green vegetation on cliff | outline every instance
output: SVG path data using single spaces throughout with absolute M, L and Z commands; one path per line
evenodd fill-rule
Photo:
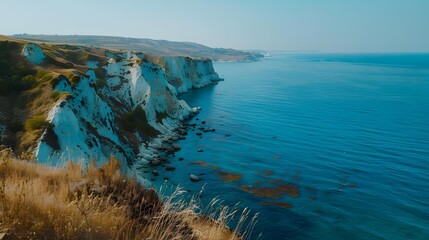
M 29 89 L 33 86 L 35 82 L 34 71 L 29 65 L 25 59 L 18 57 L 16 53 L 20 53 L 22 45 L 19 42 L 7 41 L 0 41 L 0 95 L 7 95 L 22 91 L 23 90 Z
M 86 65 L 88 59 L 99 60 L 101 64 L 105 62 L 104 52 L 99 52 L 95 49 L 79 48 L 75 46 L 59 45 L 53 45 L 42 43 L 38 44 L 46 58 L 40 65 L 33 64 L 29 61 L 21 54 L 28 41 L 8 37 L 0 36 L 0 126 L 5 126 L 5 131 L 0 134 L 0 143 L 12 147 L 17 154 L 22 154 L 26 158 L 31 158 L 33 150 L 37 141 L 48 126 L 46 118 L 49 111 L 60 99 L 68 97 L 71 93 L 60 93 L 54 89 L 59 82 L 61 77 L 68 78 L 72 86 L 75 86 L 85 74 L 88 69 Z M 103 70 L 98 70 L 97 73 L 103 72 Z

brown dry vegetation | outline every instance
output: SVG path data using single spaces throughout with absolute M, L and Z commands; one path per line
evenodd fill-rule
M 30 162 L 18 160 L 12 156 L 9 149 L 0 151 L 0 235 L 5 233 L 7 239 L 181 239 L 241 239 L 235 233 L 239 231 L 246 219 L 247 213 L 242 214 L 236 229 L 232 231 L 224 226 L 235 212 L 222 208 L 213 211 L 215 203 L 202 211 L 205 215 L 196 214 L 195 201 L 176 200 L 181 193 L 177 191 L 162 201 L 154 189 L 145 188 L 133 179 L 128 178 L 121 174 L 119 161 L 113 159 L 99 167 L 93 163 L 86 167 L 76 163 L 70 162 L 63 168 L 53 168 Z M 254 223 L 253 219 L 246 230 L 249 234 Z

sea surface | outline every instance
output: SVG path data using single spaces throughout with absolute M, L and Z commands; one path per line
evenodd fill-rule
M 227 206 L 240 202 L 240 207 L 249 207 L 253 213 L 259 212 L 259 221 L 253 232 L 253 239 L 266 239 L 270 240 L 299 239 L 429 239 L 429 54 L 279 54 L 255 63 L 215 63 L 215 69 L 225 81 L 180 95 L 191 106 L 201 106 L 203 111 L 190 122 L 197 123 L 195 130 L 190 130 L 187 139 L 179 142 L 182 148 L 170 161 L 177 170 L 161 173 L 169 178 L 168 184 L 180 185 L 191 193 L 197 193 L 204 187 L 201 199 L 205 203 L 215 196 L 222 199 Z M 201 176 L 201 182 L 191 182 L 188 176 L 192 173 Z M 196 136 L 199 127 L 216 130 Z

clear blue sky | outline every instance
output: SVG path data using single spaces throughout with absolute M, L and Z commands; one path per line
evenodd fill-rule
M 0 34 L 8 35 L 18 33 L 51 34 L 81 34 L 122 36 L 197 42 L 213 47 L 228 47 L 240 49 L 297 50 L 314 50 L 328 52 L 429 52 L 429 0 L 218 0 L 155 0 L 151 1 L 141 0 L 67 0 L 0 0 Z

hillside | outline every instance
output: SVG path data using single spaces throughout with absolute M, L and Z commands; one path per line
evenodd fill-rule
M 218 48 L 211 48 L 201 44 L 186 42 L 174 42 L 174 41 L 133 38 L 102 36 L 70 35 L 37 35 L 20 34 L 13 37 L 29 40 L 51 42 L 85 45 L 90 45 L 98 47 L 144 52 L 162 56 L 188 56 L 196 58 L 209 58 L 215 61 L 250 62 L 257 61 L 264 57 L 262 54 L 241 51 L 232 49 Z

